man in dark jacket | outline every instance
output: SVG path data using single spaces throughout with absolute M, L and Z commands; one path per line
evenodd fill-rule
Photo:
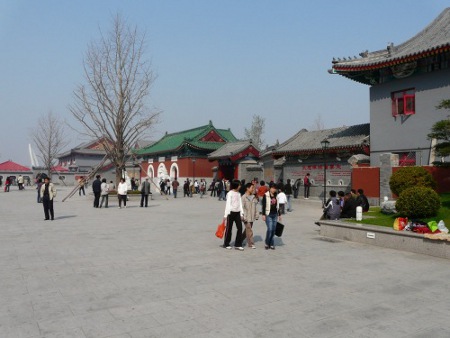
M 97 208 L 99 207 L 99 203 L 101 194 L 101 185 L 102 183 L 100 179 L 101 176 L 97 174 L 96 178 L 97 179 L 93 181 L 92 186 L 93 191 L 94 195 L 94 207 Z
M 344 204 L 342 208 L 341 214 L 341 218 L 356 218 L 356 206 L 357 208 L 356 200 L 353 198 L 351 193 L 347 193 L 344 197 Z
M 287 211 L 290 212 L 292 211 L 291 202 L 292 193 L 292 189 L 291 180 L 289 179 L 287 179 L 287 182 L 285 186 L 284 187 L 284 191 L 287 198 Z
M 364 194 L 364 193 L 363 189 L 358 189 L 357 191 L 357 195 L 356 200 L 357 206 L 361 206 L 363 210 L 363 212 L 367 212 L 369 209 L 369 203 L 367 198 Z
M 144 182 L 143 181 L 140 188 L 141 194 L 141 198 L 140 207 L 143 207 L 145 201 L 145 207 L 148 207 L 148 198 L 151 193 L 150 188 L 151 190 L 150 184 L 148 180 L 148 178 L 146 178 Z

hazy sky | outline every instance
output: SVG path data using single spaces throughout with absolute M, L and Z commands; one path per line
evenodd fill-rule
M 166 131 L 174 132 L 207 124 L 210 119 L 217 128 L 230 128 L 237 137 L 243 137 L 244 127 L 250 127 L 253 114 L 260 115 L 266 119 L 265 143 L 283 142 L 302 128 L 312 129 L 320 115 L 326 128 L 369 122 L 369 87 L 328 72 L 333 57 L 357 56 L 363 50 L 373 51 L 385 48 L 390 42 L 400 44 L 415 35 L 433 20 L 449 3 L 444 0 L 348 0 L 342 1 L 320 0 L 221 0 L 162 0 L 158 1 L 82 0 L 28 0 L 0 0 L 0 114 L 1 120 L 0 143 L 0 163 L 9 159 L 29 167 L 28 145 L 31 141 L 30 134 L 39 117 L 51 111 L 70 123 L 75 123 L 67 107 L 73 102 L 73 91 L 83 80 L 82 60 L 89 42 L 99 38 L 99 30 L 109 31 L 112 16 L 119 12 L 133 25 L 146 32 L 148 45 L 146 58 L 151 60 L 154 70 L 158 75 L 147 104 L 163 111 L 159 124 L 154 127 L 148 138 L 158 140 Z M 68 129 L 67 136 L 71 146 L 85 141 Z

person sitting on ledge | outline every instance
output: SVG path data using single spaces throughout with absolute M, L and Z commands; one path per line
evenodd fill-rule
M 340 217 L 343 218 L 356 218 L 356 210 L 357 204 L 351 193 L 347 193 L 344 197 L 344 205 L 343 205 Z

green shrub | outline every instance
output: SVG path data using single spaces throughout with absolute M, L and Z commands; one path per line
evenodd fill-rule
M 436 189 L 436 183 L 431 174 L 422 167 L 404 167 L 393 173 L 390 179 L 389 185 L 391 190 L 395 195 L 400 196 L 403 190 L 412 187 L 418 186 L 427 187 L 432 189 Z
M 396 202 L 396 210 L 401 215 L 410 218 L 424 218 L 436 216 L 441 205 L 440 198 L 438 194 L 431 188 L 419 186 L 408 188 L 402 191 Z

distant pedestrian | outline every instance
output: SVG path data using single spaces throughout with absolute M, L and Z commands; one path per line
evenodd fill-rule
M 280 188 L 282 189 L 279 188 L 279 191 L 277 195 L 277 199 L 279 207 L 280 214 L 285 214 L 285 209 L 287 202 L 287 197 L 284 191 L 284 187 Z
M 22 175 L 19 175 L 17 182 L 18 184 L 18 188 L 19 190 L 23 190 L 24 188 L 24 179 Z
M 50 220 L 48 219 L 54 220 L 54 212 L 53 201 L 56 196 L 56 190 L 54 186 L 50 181 L 49 177 L 45 177 L 44 180 L 44 184 L 42 184 L 41 189 L 41 193 L 43 204 L 45 219 L 46 220 Z
M 244 216 L 242 204 L 241 196 L 239 192 L 240 184 L 240 180 L 234 180 L 231 184 L 231 189 L 226 198 L 226 203 L 224 216 L 224 220 L 226 223 L 226 227 L 223 247 L 227 249 L 233 249 L 230 245 L 231 240 L 232 236 L 232 231 L 233 223 L 235 223 L 237 228 L 236 238 L 234 245 L 236 250 L 244 251 L 244 249 L 242 246 L 242 220 Z
M 4 191 L 6 192 L 10 192 L 11 179 L 8 175 L 8 178 L 7 176 L 5 180 L 5 184 Z
M 151 193 L 150 189 L 151 190 L 150 184 L 148 180 L 148 178 L 146 178 L 145 181 L 143 181 L 140 188 L 141 194 L 140 208 L 141 207 L 148 207 L 148 198 L 150 193 Z
M 40 175 L 39 178 L 36 179 L 36 183 L 37 197 L 37 203 L 42 203 L 41 191 L 41 187 L 43 183 L 41 177 L 40 179 Z
M 104 201 L 105 203 L 105 208 L 108 208 L 109 190 L 110 188 L 108 183 L 107 182 L 106 178 L 104 178 L 102 179 L 101 188 L 101 201 L 99 207 L 100 208 L 102 208 Z
M 218 198 L 219 201 L 227 199 L 226 198 L 226 182 L 224 177 L 218 184 L 217 193 L 219 197 Z
M 310 179 L 310 173 L 307 173 L 304 178 L 303 180 L 304 186 L 304 199 L 309 199 L 310 193 L 311 182 Z
M 128 188 L 124 178 L 121 178 L 117 188 L 117 192 L 119 204 L 119 208 L 123 207 L 122 206 L 122 201 L 124 206 L 126 209 L 127 196 L 127 192 Z
M 86 182 L 84 178 L 82 177 L 81 176 L 78 180 L 79 190 L 79 195 L 80 197 L 82 192 L 84 197 L 85 195 L 85 186 Z
M 210 185 L 209 190 L 211 192 L 210 195 L 212 197 L 216 197 L 216 181 L 214 178 Z
M 172 189 L 174 197 L 175 198 L 177 198 L 177 190 L 179 186 L 179 183 L 176 178 L 172 181 Z
M 92 188 L 94 195 L 94 202 L 93 204 L 94 208 L 98 208 L 99 206 L 100 199 L 101 193 L 101 185 L 102 183 L 100 179 L 102 177 L 99 175 L 97 175 L 95 180 L 94 180 L 92 184 Z
M 287 182 L 284 187 L 284 191 L 287 199 L 287 206 L 286 210 L 289 212 L 291 212 L 292 211 L 291 200 L 292 195 L 293 191 L 290 179 L 287 179 Z
M 269 185 L 269 189 L 264 195 L 262 201 L 262 220 L 266 222 L 267 229 L 265 241 L 265 248 L 266 250 L 270 249 L 275 250 L 274 242 L 274 238 L 276 226 L 278 221 L 281 221 L 281 217 L 277 197 L 277 185 L 272 181 Z

